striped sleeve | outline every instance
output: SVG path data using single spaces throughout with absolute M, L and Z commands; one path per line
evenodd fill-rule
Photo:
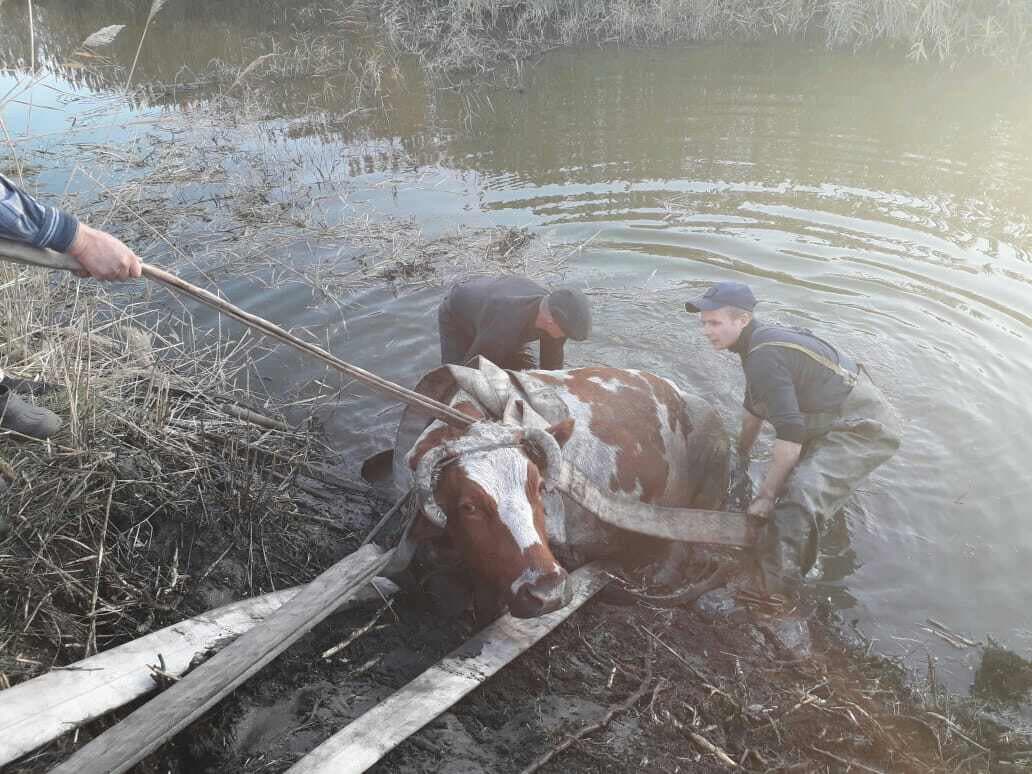
M 66 251 L 75 237 L 78 227 L 78 220 L 73 216 L 59 209 L 42 204 L 3 175 L 0 175 L 0 237 L 28 243 L 38 247 L 46 247 L 62 252 Z

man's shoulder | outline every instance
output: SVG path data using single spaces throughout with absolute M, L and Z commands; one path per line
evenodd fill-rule
M 468 278 L 457 283 L 453 287 L 453 292 L 464 294 L 500 297 L 538 295 L 547 295 L 548 290 L 532 280 L 522 275 L 485 275 Z
M 761 325 L 757 326 L 752 335 L 750 342 L 750 351 L 755 348 L 760 344 L 790 340 L 795 336 L 808 333 L 810 332 L 806 329 L 779 323 L 771 323 L 765 322 Z

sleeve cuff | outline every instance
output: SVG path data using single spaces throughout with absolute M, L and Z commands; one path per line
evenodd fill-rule
M 79 224 L 78 219 L 64 211 L 49 207 L 46 212 L 46 216 L 40 239 L 39 246 L 49 248 L 59 252 L 66 252 L 76 236 Z

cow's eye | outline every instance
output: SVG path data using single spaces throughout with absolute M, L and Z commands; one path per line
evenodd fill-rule
M 475 503 L 467 501 L 460 503 L 459 508 L 463 515 L 473 515 L 477 513 L 478 509 Z

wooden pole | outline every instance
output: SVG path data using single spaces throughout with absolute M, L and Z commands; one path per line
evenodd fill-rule
M 581 472 L 568 463 L 563 463 L 559 488 L 578 503 L 607 523 L 621 528 L 670 540 L 746 547 L 755 544 L 764 527 L 760 521 L 741 513 L 681 508 L 661 508 L 628 498 L 617 498 L 601 490 Z M 144 276 L 179 291 L 276 340 L 283 342 L 378 390 L 452 426 L 464 429 L 472 425 L 472 418 L 445 404 L 405 388 L 345 362 L 316 346 L 302 340 L 270 322 L 247 312 L 212 294 L 161 269 L 143 264 Z M 0 255 L 16 262 L 48 268 L 76 271 L 82 267 L 70 256 L 6 240 L 0 240 Z
M 442 403 L 403 387 L 340 359 L 319 347 L 303 340 L 267 320 L 247 312 L 210 292 L 188 282 L 169 272 L 148 264 L 142 264 L 143 276 L 178 291 L 267 336 L 309 354 L 329 366 L 379 391 L 450 425 L 464 429 L 472 425 L 472 418 Z M 18 263 L 46 268 L 80 272 L 81 266 L 71 256 L 21 243 L 0 239 L 0 256 Z

